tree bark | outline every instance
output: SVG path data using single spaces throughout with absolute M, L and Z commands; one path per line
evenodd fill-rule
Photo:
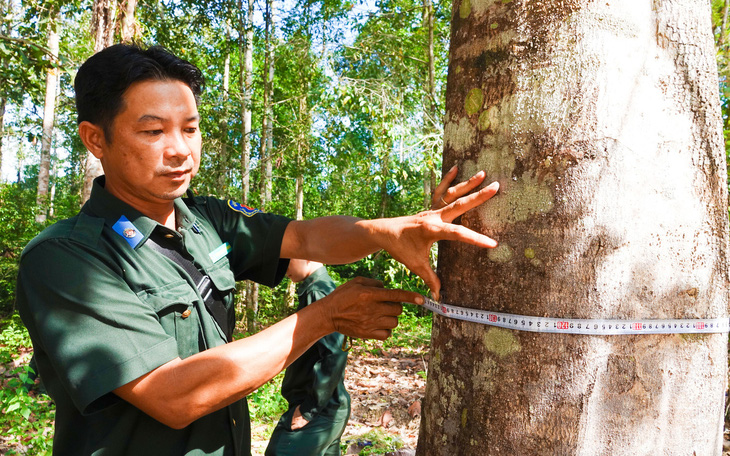
M 2 169 L 3 151 L 4 127 L 4 117 L 6 109 L 7 98 L 3 97 L 0 97 L 0 174 Z M 2 180 L 2 173 L 0 175 L 0 180 Z
M 441 243 L 438 257 L 444 302 L 480 309 L 535 316 L 619 319 L 682 319 L 727 317 L 728 300 L 728 211 L 725 158 L 719 105 L 717 73 L 708 2 L 689 0 L 654 2 L 566 0 L 506 2 L 455 0 L 453 14 L 446 111 L 444 169 L 458 163 L 462 179 L 484 168 L 489 179 L 501 182 L 499 195 L 482 207 L 463 216 L 460 223 L 498 239 L 500 247 L 486 251 L 463 244 Z M 728 334 L 702 335 L 581 336 L 519 332 L 435 317 L 418 455 L 492 454 L 507 455 L 720 455 L 722 446 Z
M 248 0 L 245 20 L 241 20 L 242 28 L 245 33 L 245 40 L 241 45 L 243 52 L 243 63 L 241 75 L 241 80 L 243 97 L 242 108 L 243 129 L 242 133 L 241 156 L 242 194 L 243 205 L 248 203 L 250 188 L 250 162 L 251 148 L 252 112 L 253 70 L 253 26 L 254 0 Z M 239 9 L 243 11 L 241 0 L 239 0 Z M 242 32 L 239 37 L 240 40 L 244 35 Z
M 44 110 L 41 141 L 40 162 L 38 175 L 37 194 L 36 202 L 38 209 L 35 219 L 38 223 L 46 222 L 49 205 L 49 190 L 51 159 L 51 153 L 55 116 L 55 104 L 59 73 L 57 66 L 50 66 L 46 73 L 46 80 Z M 50 52 L 52 65 L 57 64 L 59 49 L 59 36 L 57 28 L 59 13 L 54 12 L 48 23 L 48 30 L 47 45 Z
M 230 73 L 230 66 L 231 62 L 230 49 L 228 45 L 230 41 L 230 27 L 226 21 L 226 50 L 224 62 L 222 85 L 222 95 L 221 104 L 223 108 L 219 121 L 220 141 L 221 141 L 220 156 L 215 158 L 218 160 L 214 167 L 217 171 L 216 179 L 217 187 L 221 193 L 222 198 L 227 192 L 227 177 L 229 169 L 228 163 L 229 157 L 229 152 L 227 140 L 228 136 L 227 131 L 229 119 L 228 109 L 229 103 Z
M 94 53 L 98 52 L 103 49 L 112 45 L 114 41 L 114 37 L 116 12 L 116 5 L 114 0 L 94 0 L 92 11 L 92 16 L 91 31 L 94 38 Z
M 117 10 L 115 0 L 94 0 L 92 11 L 92 16 L 91 31 L 94 38 L 94 53 L 98 52 L 114 43 L 114 39 Z M 80 204 L 83 206 L 90 196 L 93 180 L 97 177 L 104 173 L 100 162 L 94 155 L 87 151 L 85 163 L 84 179 Z M 131 14 L 125 13 L 125 17 L 135 18 L 133 10 Z M 136 1 L 130 0 L 131 4 L 136 4 Z
M 119 4 L 120 28 L 120 41 L 126 43 L 133 41 L 136 33 L 136 28 L 135 13 L 137 0 L 120 0 Z
M 274 0 L 266 0 L 266 28 L 265 32 L 266 42 L 266 52 L 264 68 L 264 93 L 263 97 L 264 107 L 264 114 L 262 128 L 260 163 L 261 181 L 261 196 L 262 208 L 266 208 L 272 199 L 273 159 L 273 106 L 274 58 Z
M 436 133 L 435 123 L 440 121 L 438 113 L 438 105 L 436 99 L 435 74 L 434 29 L 434 8 L 432 0 L 423 0 L 423 12 L 422 25 L 425 29 L 426 42 L 425 45 L 426 53 L 427 91 L 426 95 L 427 99 L 425 104 L 426 114 L 424 117 L 424 134 L 427 138 Z M 424 200 L 423 205 L 426 210 L 431 207 L 431 194 L 436 184 L 435 158 L 436 152 L 433 147 L 434 142 L 428 139 L 424 144 L 426 145 L 425 154 L 426 172 L 424 178 Z

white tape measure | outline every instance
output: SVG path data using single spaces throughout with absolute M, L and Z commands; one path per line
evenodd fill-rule
M 526 316 L 474 309 L 439 303 L 425 296 L 424 306 L 435 313 L 446 317 L 510 329 L 534 332 L 597 335 L 681 334 L 688 333 L 708 334 L 713 333 L 725 333 L 730 332 L 730 318 L 697 319 L 653 320 L 640 320 L 573 319 Z

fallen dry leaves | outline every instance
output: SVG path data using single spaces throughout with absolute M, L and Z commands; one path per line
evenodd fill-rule
M 427 354 L 425 347 L 417 351 L 394 348 L 387 350 L 369 350 L 355 346 L 352 351 L 346 373 L 345 383 L 352 399 L 352 410 L 351 417 L 342 440 L 352 440 L 378 426 L 385 433 L 398 437 L 403 443 L 404 447 L 411 448 L 416 447 L 420 423 L 420 409 L 425 390 L 426 381 L 423 375 L 427 367 Z

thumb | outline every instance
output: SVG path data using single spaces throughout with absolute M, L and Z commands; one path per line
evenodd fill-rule
M 430 266 L 424 266 L 417 269 L 412 269 L 412 271 L 422 278 L 424 282 L 428 287 L 431 291 L 431 295 L 434 300 L 438 301 L 440 296 L 440 289 L 441 285 L 440 280 L 436 274 Z

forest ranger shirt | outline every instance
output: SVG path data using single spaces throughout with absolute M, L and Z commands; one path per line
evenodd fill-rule
M 32 338 L 39 375 L 56 404 L 55 455 L 250 455 L 250 426 L 246 398 L 208 415 L 180 430 L 166 427 L 111 392 L 177 357 L 184 358 L 226 342 L 225 334 L 207 310 L 195 285 L 184 269 L 146 244 L 148 237 L 173 244 L 213 281 L 229 314 L 229 322 L 234 323 L 233 294 L 236 280 L 249 279 L 271 287 L 283 278 L 289 261 L 278 258 L 284 231 L 290 219 L 254 210 L 238 204 L 204 196 L 174 200 L 178 230 L 174 231 L 162 226 L 104 190 L 104 177 L 96 179 L 91 197 L 78 215 L 50 226 L 29 243 L 21 256 L 17 292 L 17 308 Z

